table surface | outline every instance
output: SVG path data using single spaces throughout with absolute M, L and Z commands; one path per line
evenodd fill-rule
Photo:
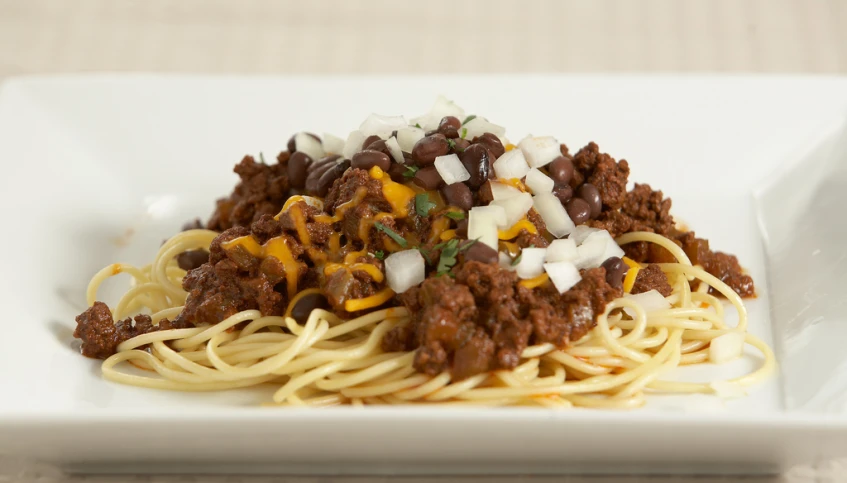
M 145 0 L 0 0 L 0 80 L 15 75 L 84 72 L 139 72 L 272 74 L 407 73 L 653 72 L 786 73 L 839 74 L 847 73 L 847 1 L 837 0 L 531 0 L 430 0 L 424 3 L 383 0 L 292 1 L 286 0 Z M 152 476 L 68 477 L 49 467 L 0 455 L 0 482 L 223 482 L 358 483 L 367 481 L 390 482 L 393 478 L 229 477 Z M 784 476 L 768 478 L 673 478 L 666 481 L 834 482 L 847 480 L 847 463 L 835 461 L 812 467 L 797 467 Z M 461 477 L 448 479 L 459 482 L 635 482 L 656 480 L 644 477 L 554 477 L 486 478 Z M 403 478 L 406 483 L 425 482 L 429 478 Z

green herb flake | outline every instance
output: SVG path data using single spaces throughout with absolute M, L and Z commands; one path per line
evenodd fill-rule
M 416 128 L 421 129 L 422 129 L 421 125 L 418 123 L 416 123 L 415 126 Z
M 380 250 L 378 250 L 373 254 L 375 258 L 380 259 L 378 260 L 383 260 L 385 259 L 385 255 L 384 251 Z
M 460 253 L 459 240 L 454 238 L 444 243 L 436 270 L 440 274 L 447 274 L 450 270 L 457 262 L 456 257 Z
M 461 130 L 461 138 L 464 139 L 467 137 L 467 128 L 464 128 L 464 126 Z
M 429 252 L 425 249 L 422 247 L 416 247 L 416 248 L 421 254 L 425 260 L 427 265 L 432 265 L 432 262 L 429 256 Z
M 404 238 L 394 231 L 386 226 L 379 222 L 375 222 L 374 225 L 378 230 L 383 232 L 399 245 L 404 248 L 408 247 L 408 242 Z
M 419 170 L 419 168 L 415 166 L 406 166 L 406 171 L 402 175 L 406 178 L 413 178 L 418 170 Z
M 266 164 L 265 159 L 262 151 L 261 153 L 260 151 L 259 156 L 260 161 L 262 164 Z
M 428 216 L 429 212 L 436 207 L 435 203 L 431 202 L 427 194 L 425 193 L 420 193 L 415 196 L 415 210 L 418 215 L 422 217 Z
M 445 213 L 445 217 L 446 216 L 451 219 L 456 220 L 461 220 L 466 218 L 465 213 L 461 211 L 450 211 Z
M 514 267 L 518 265 L 520 262 L 522 258 L 522 253 L 521 253 L 511 262 L 510 266 Z
M 450 149 L 455 149 L 456 145 L 456 143 L 453 139 L 449 138 L 448 137 L 447 141 Z
M 464 125 L 468 123 L 474 119 L 477 118 L 477 115 L 468 115 L 462 123 L 462 125 Z

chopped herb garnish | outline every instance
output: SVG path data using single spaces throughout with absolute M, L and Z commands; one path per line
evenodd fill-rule
M 428 195 L 425 193 L 420 193 L 415 196 L 415 210 L 418 215 L 422 217 L 426 217 L 432 209 L 436 207 L 436 204 L 430 201 Z
M 259 158 L 261 163 L 266 164 L 265 162 L 265 158 L 264 157 L 263 152 L 260 152 L 259 154 Z
M 461 138 L 464 139 L 466 138 L 467 134 L 467 128 L 464 128 L 464 126 L 461 130 Z
M 459 240 L 454 238 L 445 243 L 442 249 L 438 264 L 436 269 L 439 274 L 445 274 L 457 263 L 456 257 L 460 251 L 459 246 Z
M 421 125 L 418 123 L 416 123 L 415 126 L 416 128 L 421 129 L 422 129 Z
M 374 257 L 380 260 L 384 260 L 385 256 L 385 255 L 384 251 L 380 250 L 377 251 L 373 253 Z
M 450 149 L 455 149 L 456 145 L 456 143 L 453 139 L 449 138 L 448 137 L 447 141 Z
M 460 251 L 466 251 L 476 243 L 480 240 L 477 238 L 478 239 L 468 240 L 465 244 L 460 247 Z
M 522 257 L 522 253 L 521 253 L 511 262 L 510 266 L 515 267 L 513 266 L 517 266 L 520 262 Z
M 466 117 L 462 123 L 462 125 L 464 125 L 468 123 L 477 117 L 477 115 L 470 115 Z
M 432 263 L 431 259 L 429 257 L 429 252 L 425 249 L 422 247 L 416 247 L 416 248 L 421 254 L 425 260 L 428 265 L 431 265 Z
M 406 178 L 413 178 L 418 170 L 419 170 L 419 168 L 415 166 L 406 166 L 406 171 L 402 175 Z
M 465 213 L 461 211 L 450 211 L 445 213 L 445 217 L 446 216 L 451 219 L 456 220 L 461 220 L 465 218 Z
M 408 247 L 408 242 L 404 238 L 394 231 L 386 226 L 379 222 L 375 222 L 374 225 L 378 230 L 383 232 L 399 245 L 404 248 Z

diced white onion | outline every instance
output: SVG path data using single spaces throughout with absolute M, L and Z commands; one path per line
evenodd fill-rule
M 536 137 L 526 138 L 520 142 L 518 146 L 523 153 L 530 167 L 538 168 L 549 164 L 552 160 L 561 155 L 560 145 L 556 139 L 550 136 L 544 137 Z
M 530 168 L 527 164 L 526 160 L 521 150 L 517 149 L 506 152 L 497 159 L 493 164 L 493 166 L 496 176 L 501 179 L 510 179 L 514 178 L 521 179 L 529 172 Z
M 496 250 L 498 249 L 498 240 L 497 221 L 495 212 L 491 211 L 481 211 L 478 209 L 484 207 L 475 207 L 469 212 L 468 219 L 468 239 L 473 240 L 477 240 Z M 505 217 L 504 212 L 501 216 Z
M 578 258 L 576 262 L 577 267 L 581 269 L 599 267 L 604 261 L 613 256 L 619 257 L 623 257 L 625 253 L 617 244 L 608 232 L 604 230 L 599 230 L 588 235 L 578 247 Z
M 571 262 L 563 261 L 549 263 L 544 263 L 544 269 L 560 294 L 570 289 L 582 279 L 578 269 Z
M 741 385 L 728 381 L 714 381 L 708 385 L 714 390 L 715 394 L 721 398 L 729 399 L 745 397 L 747 393 L 746 389 Z
M 321 198 L 309 196 L 301 195 L 295 195 L 288 198 L 284 204 L 281 212 L 287 212 L 290 207 L 294 204 L 300 201 L 304 202 L 308 205 L 323 211 L 324 207 L 324 202 Z
M 412 126 L 408 126 L 398 130 L 397 135 L 397 141 L 402 151 L 407 153 L 411 153 L 415 144 L 425 136 L 425 130 Z
M 508 228 L 507 223 L 507 218 L 505 210 L 502 206 L 490 204 L 486 206 L 479 206 L 471 208 L 471 213 L 475 212 L 491 216 L 498 228 Z M 473 239 L 470 236 L 469 239 Z
M 514 271 L 516 267 L 512 266 L 513 260 L 509 254 L 504 252 L 499 252 L 498 257 L 498 262 L 500 267 L 506 270 L 510 271 Z
M 518 195 L 522 193 L 519 189 L 509 184 L 497 182 L 498 181 L 491 181 L 489 182 L 493 200 L 499 200 L 509 198 Z
M 384 260 L 386 278 L 389 286 L 395 293 L 402 293 L 410 288 L 419 284 L 425 280 L 425 263 L 424 259 L 419 251 L 415 249 L 409 249 L 391 254 Z
M 600 229 L 590 227 L 586 225 L 579 225 L 570 233 L 568 238 L 574 241 L 578 245 L 582 244 L 587 237 L 593 233 L 600 231 Z
M 505 128 L 501 126 L 492 123 L 481 117 L 477 117 L 461 126 L 460 134 L 464 132 L 464 139 L 470 140 L 477 136 L 487 133 L 491 133 L 499 137 L 505 135 Z
M 339 137 L 329 133 L 324 133 L 322 140 L 323 150 L 328 154 L 336 154 L 341 155 L 343 151 L 345 144 L 345 140 Z
M 528 279 L 536 277 L 544 273 L 544 261 L 546 254 L 546 248 L 523 248 L 521 252 L 520 260 L 516 267 L 516 271 L 519 278 L 524 279 Z
M 449 185 L 455 183 L 467 181 L 471 176 L 456 154 L 450 154 L 448 155 L 440 156 L 436 157 L 434 164 L 437 171 L 442 178 L 445 184 Z
M 528 188 L 535 194 L 549 193 L 553 191 L 554 185 L 554 181 L 549 177 L 536 168 L 531 168 L 526 175 L 525 183 Z
M 670 304 L 662 294 L 655 290 L 651 290 L 647 292 L 636 294 L 624 294 L 624 297 L 637 303 L 647 313 L 670 308 Z M 625 313 L 632 317 L 635 317 L 635 311 L 628 307 L 624 307 L 623 309 Z
M 361 151 L 365 138 L 364 134 L 360 130 L 355 130 L 350 133 L 346 141 L 343 149 L 342 154 L 344 158 L 351 159 L 353 155 Z
M 407 127 L 408 123 L 403 116 L 388 116 L 372 114 L 360 125 L 359 130 L 367 137 L 372 135 L 376 135 L 384 139 L 391 135 L 393 131 Z
M 504 209 L 506 217 L 506 221 L 503 227 L 510 228 L 523 218 L 533 205 L 532 196 L 528 193 L 520 193 L 517 195 L 509 198 L 496 200 L 492 201 L 489 206 L 500 206 Z
M 391 154 L 394 161 L 401 164 L 405 164 L 405 158 L 396 138 L 394 137 L 389 137 L 386 141 L 386 146 Z
M 456 117 L 461 121 L 465 119 L 465 112 L 462 108 L 440 94 L 436 99 L 432 107 L 428 113 L 416 118 L 411 119 L 410 123 L 419 125 L 426 131 L 437 129 L 440 122 L 443 117 L 452 116 Z
M 544 193 L 533 197 L 533 206 L 542 218 L 549 232 L 555 237 L 560 238 L 570 233 L 576 227 L 558 198 L 551 193 Z
M 323 147 L 321 141 L 317 140 L 310 135 L 304 132 L 300 132 L 295 135 L 295 149 L 309 156 L 312 160 L 317 161 L 325 156 L 325 152 Z
M 709 361 L 716 364 L 721 364 L 742 356 L 745 337 L 742 333 L 736 332 L 729 332 L 711 340 L 709 348 Z
M 547 248 L 547 255 L 546 262 L 552 263 L 557 262 L 574 262 L 578 257 L 577 247 L 573 240 L 569 239 L 554 239 Z

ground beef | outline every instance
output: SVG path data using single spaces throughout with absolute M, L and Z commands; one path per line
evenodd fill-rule
M 207 225 L 209 230 L 222 231 L 237 226 L 248 226 L 253 222 L 258 220 L 263 214 L 276 215 L 281 209 L 289 194 L 289 185 L 287 170 L 288 152 L 282 152 L 278 158 L 278 163 L 270 165 L 255 161 L 252 156 L 245 156 L 240 163 L 235 166 L 234 171 L 241 179 L 229 197 L 218 200 L 216 208 Z
M 645 268 L 640 270 L 637 275 L 635 282 L 631 291 L 632 294 L 644 293 L 654 289 L 666 297 L 672 294 L 672 289 L 667 276 L 657 264 L 648 264 Z
M 755 288 L 752 278 L 744 273 L 736 256 L 724 253 L 711 251 L 708 240 L 696 237 L 694 232 L 684 232 L 675 234 L 674 239 L 683 249 L 693 264 L 700 265 L 709 273 L 713 275 L 728 285 L 742 297 L 750 297 L 755 295 Z M 662 256 L 661 252 L 667 252 L 663 250 L 655 250 L 656 254 L 652 256 L 657 258 Z M 717 293 L 712 288 L 711 293 Z
M 495 265 L 470 261 L 454 270 L 455 279 L 444 276 L 430 276 L 420 285 L 401 295 L 400 299 L 412 315 L 409 325 L 391 331 L 383 341 L 384 351 L 417 350 L 414 365 L 419 371 L 433 375 L 449 370 L 457 381 L 488 370 L 511 369 L 518 365 L 522 351 L 529 345 L 549 342 L 562 347 L 586 334 L 595 325 L 596 315 L 602 312 L 608 302 L 621 295 L 620 291 L 610 286 L 605 279 L 605 270 L 598 268 L 584 271 L 582 281 L 561 296 L 552 286 L 531 290 L 521 286 L 514 272 L 501 269 Z
M 550 244 L 542 234 L 546 232 L 546 225 L 541 217 L 534 208 L 531 208 L 526 215 L 528 221 L 535 225 L 538 230 L 538 234 L 534 234 L 522 229 L 517 237 L 516 242 L 520 248 L 533 247 L 537 247 L 542 248 L 546 247 Z
M 285 311 L 287 303 L 286 274 L 284 265 L 274 257 L 257 258 L 239 246 L 225 251 L 222 244 L 233 239 L 252 234 L 261 245 L 271 237 L 276 236 L 283 237 L 293 256 L 298 259 L 302 258 L 304 249 L 294 237 L 283 233 L 279 223 L 267 214 L 252 226 L 256 231 L 243 227 L 237 227 L 227 230 L 213 240 L 210 249 L 210 259 L 208 263 L 188 273 L 183 280 L 183 288 L 189 293 L 184 309 L 176 320 L 182 322 L 215 324 L 242 310 L 258 309 L 263 315 L 281 315 Z M 300 279 L 309 268 L 304 264 L 296 275 Z
M 104 359 L 116 353 L 119 344 L 136 336 L 160 330 L 191 327 L 192 324 L 184 322 L 172 322 L 167 319 L 160 320 L 158 324 L 154 325 L 150 316 L 146 315 L 137 315 L 134 319 L 128 318 L 115 323 L 110 310 L 107 305 L 101 302 L 95 302 L 92 306 L 76 318 L 77 326 L 72 336 L 82 340 L 81 351 L 84 356 L 95 358 Z
M 316 217 L 325 213 L 319 209 L 310 205 L 303 201 L 299 201 L 291 206 L 286 212 L 281 214 L 279 218 L 279 222 L 273 225 L 286 233 L 296 237 L 302 244 L 297 226 L 292 216 L 292 209 L 296 206 L 298 207 L 305 223 L 309 238 L 309 245 L 320 248 L 328 242 L 334 230 L 331 224 L 317 221 Z M 253 232 L 263 229 L 254 223 Z M 270 236 L 278 236 L 274 234 Z
M 381 182 L 370 177 L 367 171 L 360 169 L 349 169 L 340 179 L 336 180 L 327 195 L 325 202 L 326 210 L 331 214 L 344 209 L 341 230 L 348 242 L 353 241 L 360 243 L 367 241 L 361 239 L 360 225 L 363 219 L 368 219 L 379 213 L 392 212 L 391 206 L 383 195 Z M 374 249 L 382 249 L 381 237 L 372 229 L 368 233 L 376 245 Z M 387 217 L 380 220 L 382 224 L 396 231 L 399 229 L 391 218 Z M 341 207 L 352 200 L 359 200 L 352 207 Z
M 347 313 L 344 306 L 346 301 L 364 298 L 375 294 L 383 288 L 383 284 L 375 281 L 369 273 L 363 270 L 350 270 L 346 268 L 341 268 L 327 276 L 323 287 L 323 291 L 330 305 L 335 312 L 344 317 L 356 316 Z M 355 263 L 366 263 L 376 266 L 380 271 L 384 271 L 383 262 L 369 255 L 355 259 Z
M 593 184 L 599 191 L 604 209 L 611 210 L 620 208 L 625 202 L 627 193 L 626 189 L 627 179 L 630 171 L 626 160 L 616 161 L 610 155 L 599 152 L 599 146 L 595 143 L 591 142 L 575 154 L 573 158 L 574 170 L 574 175 L 570 183 L 575 193 L 579 186 L 586 182 Z

